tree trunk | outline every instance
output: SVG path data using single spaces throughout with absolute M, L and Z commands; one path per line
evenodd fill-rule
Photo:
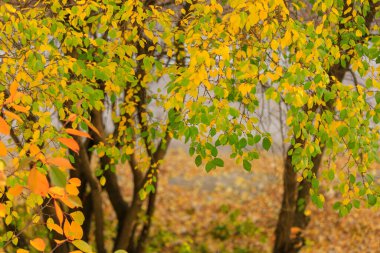
M 283 185 L 284 190 L 282 204 L 275 232 L 275 242 L 273 252 L 276 253 L 281 253 L 290 252 L 289 250 L 291 247 L 290 233 L 294 218 L 297 202 L 296 203 L 297 192 L 297 188 L 296 173 L 293 167 L 292 162 L 292 155 L 287 155 L 284 162 Z M 289 146 L 288 153 L 293 147 L 294 146 Z

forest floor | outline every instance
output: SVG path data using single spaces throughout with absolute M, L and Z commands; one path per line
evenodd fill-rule
M 241 253 L 270 252 L 274 239 L 273 235 L 280 206 L 282 190 L 282 161 L 281 156 L 266 154 L 252 164 L 252 172 L 246 172 L 231 159 L 225 158 L 225 167 L 207 173 L 202 167 L 196 168 L 193 160 L 183 148 L 172 149 L 167 156 L 160 172 L 157 202 L 148 252 L 187 253 Z M 337 213 L 332 207 L 338 196 L 333 193 L 330 185 L 325 184 L 321 186 L 327 202 L 322 210 L 310 204 L 311 220 L 310 225 L 305 233 L 307 246 L 301 252 L 346 252 L 350 253 L 361 252 L 380 252 L 380 212 L 379 208 L 352 210 L 348 216 L 340 218 Z

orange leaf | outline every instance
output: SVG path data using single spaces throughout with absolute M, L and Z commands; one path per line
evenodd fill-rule
M 64 215 L 63 217 L 63 213 L 59 205 L 59 203 L 56 203 L 58 202 L 54 200 L 55 212 L 56 210 L 57 217 L 59 221 L 60 225 L 61 226 L 62 226 Z
M 90 135 L 88 133 L 74 129 L 68 128 L 70 129 L 65 129 L 65 131 L 69 134 L 78 136 L 83 137 L 89 138 L 92 139 Z
M 21 123 L 24 121 L 16 114 L 12 112 L 5 110 L 4 109 L 4 114 L 8 117 L 12 119 L 16 120 Z
M 71 195 L 78 195 L 79 193 L 79 191 L 75 185 L 71 184 L 67 184 L 66 187 L 66 192 Z
M 79 178 L 72 178 L 68 180 L 70 181 L 69 182 L 74 185 L 78 187 L 79 186 L 81 185 L 81 182 Z
M 29 112 L 30 108 L 30 106 L 28 106 L 26 107 L 14 104 L 10 105 L 17 111 L 25 113 Z
M 30 154 L 31 156 L 35 156 L 40 153 L 40 150 L 38 146 L 34 144 L 31 144 L 29 150 L 30 150 Z
M 19 185 L 16 185 L 16 186 L 9 188 L 8 193 L 15 197 L 16 197 L 20 195 L 23 189 L 23 187 Z
M 79 146 L 77 142 L 74 139 L 70 138 L 58 138 L 58 141 L 65 145 L 70 149 L 78 154 L 79 150 Z
M 50 165 L 54 165 L 58 167 L 61 167 L 67 169 L 73 169 L 73 167 L 69 160 L 65 158 L 59 157 L 55 157 L 57 158 L 48 158 L 46 162 Z
M 49 183 L 45 175 L 40 172 L 35 168 L 34 168 L 30 170 L 30 173 L 28 179 L 28 186 L 30 190 L 34 193 L 38 194 L 42 196 L 46 196 L 48 192 L 49 188 Z
M 5 145 L 1 140 L 0 143 L 0 156 L 6 156 L 7 154 L 7 149 Z
M 77 222 L 73 221 L 72 220 L 71 224 L 67 221 L 69 220 L 65 220 L 64 225 L 64 231 L 66 238 L 70 240 L 81 239 L 83 235 L 83 231 L 81 227 Z
M 99 136 L 101 136 L 100 133 L 96 127 L 88 120 L 84 118 L 85 119 L 83 119 L 88 126 L 89 128 L 90 126 L 90 130 L 91 129 Z
M 6 121 L 1 117 L 0 118 L 0 133 L 7 135 L 11 134 L 10 133 L 10 127 Z
M 6 215 L 6 206 L 2 203 L 0 203 L 0 218 L 4 218 Z
M 40 238 L 36 238 L 32 240 L 30 240 L 30 244 L 36 249 L 39 251 L 44 251 L 46 246 L 45 242 Z
M 66 242 L 66 240 L 62 240 L 54 239 L 55 242 L 59 245 L 65 242 Z
M 73 114 L 71 114 L 67 119 L 68 122 L 73 122 L 77 117 L 77 115 Z
M 53 198 L 57 198 L 59 199 L 63 197 L 64 197 L 65 193 L 63 188 L 55 186 L 56 187 L 50 187 L 48 192 Z

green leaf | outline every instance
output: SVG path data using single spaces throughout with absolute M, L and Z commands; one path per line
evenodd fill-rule
M 335 175 L 333 168 L 332 170 L 331 168 L 328 172 L 328 179 L 331 181 L 334 179 Z
M 369 194 L 367 195 L 368 201 L 368 203 L 370 206 L 374 206 L 375 205 L 377 201 L 377 197 L 375 195 Z
M 212 160 L 208 162 L 207 163 L 205 167 L 206 171 L 209 172 L 214 169 L 216 168 L 216 166 L 213 160 Z
M 261 135 L 257 135 L 253 137 L 253 144 L 254 144 L 258 143 L 261 139 Z
M 251 171 L 251 169 L 252 165 L 251 165 L 250 161 L 249 161 L 245 159 L 243 161 L 243 166 L 245 170 L 250 171 Z
M 219 167 L 223 167 L 224 165 L 224 161 L 223 160 L 219 158 L 216 158 L 213 160 L 215 165 Z
M 202 159 L 200 155 L 198 155 L 195 159 L 195 163 L 198 168 L 202 163 Z
M 86 253 L 90 253 L 93 252 L 92 247 L 84 241 L 82 240 L 76 240 L 72 241 L 72 244 L 80 250 Z
M 268 151 L 270 149 L 271 145 L 271 140 L 270 142 L 269 138 L 265 137 L 263 140 L 262 145 L 264 149 Z
M 49 172 L 51 180 L 51 183 L 56 186 L 62 187 L 63 189 L 66 185 L 66 182 L 67 176 L 64 172 L 56 167 L 52 166 L 51 170 Z
M 376 92 L 375 97 L 376 103 L 379 104 L 380 102 L 380 92 Z
M 348 128 L 345 126 L 339 126 L 337 129 L 338 133 L 340 137 L 344 137 L 348 132 Z

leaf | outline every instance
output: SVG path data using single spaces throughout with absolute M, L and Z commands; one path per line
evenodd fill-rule
M 213 161 L 215 165 L 219 167 L 223 167 L 224 165 L 224 161 L 223 160 L 219 158 L 215 158 Z
M 81 185 L 81 182 L 79 178 L 72 178 L 70 179 L 69 180 L 70 184 L 72 184 L 78 187 L 79 186 Z
M 48 158 L 46 161 L 46 163 L 50 165 L 54 165 L 61 168 L 68 169 L 73 169 L 73 167 L 71 163 L 68 159 L 60 157 L 56 157 L 54 158 Z
M 250 162 L 248 160 L 244 159 L 243 162 L 243 166 L 245 170 L 250 171 L 251 171 L 251 166 L 252 166 Z
M 214 162 L 213 161 L 212 159 L 211 161 L 207 162 L 206 166 L 205 167 L 206 171 L 209 172 L 214 169 L 216 168 L 216 166 Z
M 88 133 L 74 129 L 69 128 L 64 130 L 69 134 L 78 136 L 82 137 L 86 137 L 87 138 L 92 139 L 92 138 Z
M 63 220 L 64 218 L 62 210 L 59 205 L 59 203 L 55 200 L 54 199 L 54 204 L 55 210 L 60 226 L 62 226 Z
M 4 109 L 4 114 L 9 118 L 16 120 L 21 123 L 24 121 L 16 114 L 12 112 L 5 110 Z
M 91 253 L 93 252 L 91 246 L 82 240 L 74 240 L 72 243 L 74 246 L 86 253 Z
M 344 137 L 348 132 L 348 128 L 345 126 L 339 126 L 337 129 L 338 133 L 340 137 Z
M 82 120 L 86 123 L 88 127 L 94 131 L 97 135 L 101 137 L 100 133 L 96 127 L 88 120 L 85 118 Z
M 17 249 L 16 253 L 29 253 L 29 251 L 24 249 Z
M 80 225 L 83 225 L 83 223 L 85 219 L 85 218 L 82 212 L 80 211 L 77 211 L 70 213 L 70 215 L 73 219 L 75 221 Z
M 34 238 L 36 239 L 30 240 L 30 244 L 36 249 L 39 251 L 44 251 L 46 246 L 45 241 L 44 243 L 43 239 L 39 238 Z
M 46 196 L 48 192 L 49 188 L 49 183 L 45 175 L 40 172 L 35 168 L 32 168 L 30 171 L 28 178 L 28 186 L 30 190 L 34 193 L 42 196 Z
M 79 149 L 80 149 L 78 144 L 74 139 L 70 138 L 58 138 L 59 143 L 60 142 L 76 153 L 79 154 Z
M 56 186 L 54 187 L 50 187 L 48 193 L 50 194 L 52 198 L 56 198 L 60 199 L 64 197 L 65 196 L 65 192 L 63 188 L 62 187 L 58 187 Z
M 19 196 L 22 192 L 23 190 L 23 186 L 19 185 L 16 185 L 16 186 L 9 188 L 8 193 L 14 197 L 15 197 Z
M 195 163 L 198 168 L 202 163 L 202 159 L 200 155 L 198 155 L 195 159 Z
M 0 116 L 0 133 L 7 135 L 11 134 L 10 133 L 10 127 L 6 121 Z
M 62 188 L 64 188 L 66 185 L 67 174 L 61 170 L 53 166 L 49 172 L 50 177 L 52 185 L 58 186 Z
M 0 143 L 0 156 L 6 156 L 7 154 L 7 149 L 5 145 L 1 140 Z
M 271 142 L 269 138 L 265 137 L 263 140 L 262 145 L 264 149 L 268 151 L 269 150 L 271 146 Z
M 368 201 L 368 203 L 370 206 L 374 206 L 375 205 L 377 201 L 377 197 L 375 195 L 369 194 L 367 195 Z

